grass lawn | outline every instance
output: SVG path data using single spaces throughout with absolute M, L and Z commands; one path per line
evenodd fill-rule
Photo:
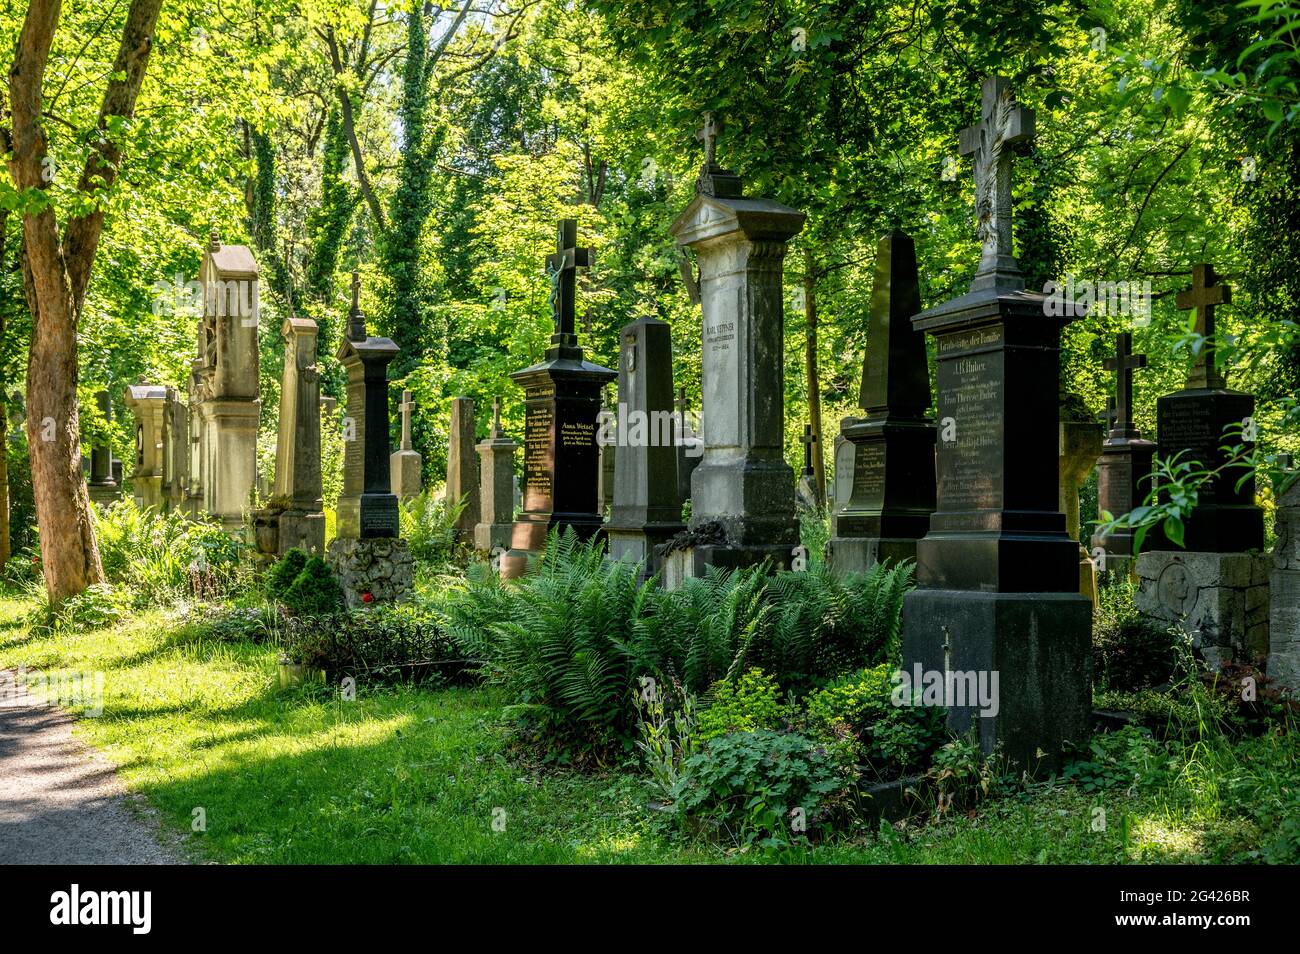
M 775 860 L 798 863 L 1081 863 L 1214 861 L 1262 837 L 1253 824 L 1222 810 L 1205 785 L 1189 777 L 1154 793 L 1086 795 L 1075 786 L 1053 785 L 987 803 L 976 813 L 902 831 L 849 833 L 827 845 L 772 854 L 738 852 L 667 838 L 651 823 L 639 774 L 633 765 L 594 776 L 524 763 L 511 753 L 500 717 L 502 701 L 491 688 L 410 689 L 359 686 L 351 703 L 325 687 L 279 689 L 275 647 L 206 641 L 165 611 L 148 611 L 117 627 L 51 636 L 32 635 L 23 620 L 31 604 L 0 598 L 0 667 L 105 672 L 103 714 L 81 719 L 77 732 L 118 764 L 127 787 L 143 793 L 171 826 L 188 833 L 200 808 L 207 828 L 188 837 L 195 859 L 234 863 L 665 863 Z M 1105 808 L 1105 830 L 1093 831 L 1096 806 Z

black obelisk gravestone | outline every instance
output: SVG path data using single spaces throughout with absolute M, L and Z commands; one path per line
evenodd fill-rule
M 924 333 L 913 328 L 911 319 L 920 309 L 915 244 L 909 236 L 897 230 L 879 240 L 859 405 L 867 412 L 866 417 L 849 419 L 840 432 L 853 447 L 852 477 L 846 504 L 834 512 L 828 554 L 835 569 L 861 571 L 881 561 L 916 559 L 916 542 L 926 534 L 935 505 L 935 427 L 928 415 L 931 399 Z
M 1116 335 L 1116 357 L 1106 360 L 1104 367 L 1116 373 L 1116 396 L 1112 404 L 1114 411 L 1098 465 L 1098 510 L 1114 517 L 1123 516 L 1142 504 L 1150 490 L 1150 477 L 1156 444 L 1142 438 L 1140 430 L 1133 424 L 1133 372 L 1146 367 L 1146 356 L 1132 353 L 1131 333 L 1126 332 Z M 1095 532 L 1091 540 L 1094 563 L 1102 573 L 1125 575 L 1133 568 L 1133 530 L 1120 528 L 1108 533 Z
M 596 439 L 602 389 L 617 373 L 585 360 L 575 332 L 576 268 L 589 266 L 589 250 L 577 246 L 576 220 L 562 220 L 558 229 L 557 251 L 546 259 L 551 285 L 550 303 L 556 328 L 543 361 L 510 375 L 525 390 L 525 447 L 523 512 L 513 528 L 510 550 L 501 561 L 501 575 L 510 579 L 524 574 L 530 558 L 541 553 L 551 528 L 571 528 L 584 540 L 603 527 L 598 497 L 599 449 Z
M 983 254 L 969 293 L 915 316 L 914 327 L 934 335 L 937 348 L 937 504 L 928 533 L 917 545 L 917 588 L 905 598 L 903 621 L 903 671 L 919 693 L 918 679 L 943 686 L 950 727 L 959 733 L 975 728 L 985 753 L 999 746 L 1013 763 L 1032 773 L 1060 765 L 1068 743 L 1084 740 L 1089 733 L 1091 602 L 1078 593 L 1078 544 L 1069 537 L 1058 500 L 1059 337 L 1066 318 L 1048 316 L 1043 295 L 1026 291 L 1011 245 L 1011 143 L 1033 136 L 1034 113 L 1017 105 L 1006 80 L 995 76 L 982 83 L 982 121 L 961 133 L 962 153 L 974 155 L 977 223 Z

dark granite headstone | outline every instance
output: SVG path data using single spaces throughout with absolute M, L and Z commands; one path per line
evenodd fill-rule
M 916 557 L 916 541 L 925 535 L 935 504 L 935 426 L 928 414 L 931 398 L 924 334 L 912 327 L 911 318 L 921 309 L 914 240 L 897 229 L 878 243 L 867 347 L 858 404 L 867 412 L 864 418 L 847 418 L 840 431 L 848 446 L 840 453 L 852 453 L 851 466 L 843 468 L 847 486 L 840 488 L 840 467 L 836 467 L 837 496 L 844 495 L 848 501 L 834 512 L 828 552 L 836 569 L 861 571 L 882 560 L 895 562 Z
M 576 246 L 576 220 L 562 220 L 558 230 L 557 252 L 547 257 L 547 269 L 552 281 L 551 301 L 555 330 L 543 361 L 510 375 L 525 392 L 524 510 L 514 527 L 510 550 L 501 562 L 501 574 L 509 579 L 526 573 L 529 558 L 541 552 L 551 528 L 571 528 L 584 540 L 602 528 L 598 496 L 599 449 L 596 438 L 602 387 L 617 374 L 585 360 L 575 332 L 575 269 L 589 264 L 589 250 Z
M 954 688 L 973 678 L 998 682 L 992 706 L 974 706 L 969 698 L 946 698 L 950 728 L 960 733 L 974 728 L 985 753 L 999 747 L 1012 763 L 1034 774 L 1061 765 L 1069 743 L 1083 741 L 1089 733 L 1091 601 L 1078 594 L 1078 543 L 1069 537 L 1058 500 L 1059 338 L 1066 317 L 1049 316 L 1044 295 L 1027 292 L 1011 249 L 1011 143 L 1033 134 L 1033 113 L 1017 105 L 1006 80 L 996 76 L 983 81 L 981 122 L 961 133 L 962 152 L 974 156 L 977 224 L 982 246 L 981 262 L 969 293 L 915 316 L 913 326 L 934 336 L 937 350 L 937 499 L 928 534 L 917 543 L 917 588 L 905 597 L 903 619 L 903 671 L 933 675 Z

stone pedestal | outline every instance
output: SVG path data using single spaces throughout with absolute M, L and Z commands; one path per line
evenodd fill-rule
M 1114 517 L 1121 517 L 1143 503 L 1151 488 L 1149 477 L 1156 448 L 1156 443 L 1140 438 L 1109 438 L 1104 442 L 1098 466 L 1098 512 L 1108 512 Z M 1122 528 L 1108 534 L 1094 533 L 1091 540 L 1094 558 L 1100 556 L 1099 567 L 1103 573 L 1122 577 L 1134 574 L 1133 529 Z
M 613 484 L 613 501 L 607 527 L 611 559 L 642 563 L 645 578 L 659 573 L 659 558 L 655 550 L 686 528 L 681 520 L 682 500 L 678 495 L 677 448 L 674 444 L 672 357 L 671 330 L 667 323 L 655 318 L 644 318 L 626 325 L 620 332 L 621 352 L 618 382 L 618 406 L 615 441 L 604 446 L 605 451 L 617 446 Z
M 411 433 L 411 413 L 414 408 L 411 391 L 403 391 L 402 401 L 399 407 L 402 421 L 400 449 L 390 455 L 390 479 L 392 493 L 401 501 L 408 500 L 419 495 L 423 491 L 422 478 L 422 456 L 413 449 Z
M 832 536 L 827 545 L 828 560 L 839 571 L 864 571 L 883 559 L 895 563 L 916 558 L 916 542 L 926 534 L 936 501 L 935 428 L 928 414 L 931 398 L 924 334 L 912 327 L 911 318 L 920 310 L 915 245 L 910 237 L 897 230 L 878 242 L 874 287 L 859 402 L 867 416 L 847 419 L 840 429 L 844 443 L 836 454 L 836 496 L 844 498 L 832 515 Z
M 1059 426 L 1059 445 L 1058 468 L 1059 494 L 1058 506 L 1065 516 L 1067 534 L 1074 540 L 1078 540 L 1081 532 L 1079 490 L 1095 466 L 1102 449 L 1102 426 L 1083 412 L 1071 413 L 1070 407 L 1082 408 L 1082 401 L 1068 394 L 1062 402 Z M 1097 601 L 1096 568 L 1091 554 L 1081 543 L 1078 547 L 1078 592 L 1087 597 L 1095 606 Z
M 1270 640 L 1267 674 L 1274 683 L 1293 692 L 1300 692 L 1300 481 L 1278 493 L 1275 526 L 1276 541 L 1272 552 L 1271 605 L 1269 628 Z M 1294 479 L 1294 472 L 1287 477 Z
M 135 422 L 135 458 L 129 480 L 131 484 L 137 507 L 162 509 L 164 502 L 162 488 L 164 473 L 165 430 L 164 419 L 167 389 L 161 386 L 145 385 L 129 385 L 125 391 L 124 402 L 133 413 Z
M 1265 554 L 1155 551 L 1141 552 L 1135 563 L 1140 587 L 1135 602 L 1140 612 L 1153 619 L 1182 627 L 1211 669 L 1217 669 L 1224 661 L 1253 662 L 1269 654 L 1269 577 L 1272 561 Z
M 513 528 L 514 496 L 514 454 L 519 446 L 502 432 L 500 425 L 498 404 L 492 429 L 488 437 L 476 446 L 480 459 L 480 500 L 481 522 L 475 526 L 475 549 L 484 556 L 491 556 L 509 547 Z
M 446 483 L 446 498 L 450 506 L 461 505 L 462 509 L 454 524 L 458 543 L 468 546 L 473 545 L 475 528 L 480 521 L 479 460 L 475 447 L 475 409 L 473 400 L 466 397 L 455 397 L 451 403 L 451 412 Z
M 698 261 L 703 324 L 703 459 L 692 475 L 690 531 L 720 531 L 720 542 L 695 546 L 689 564 L 691 575 L 702 575 L 708 565 L 735 567 L 770 561 L 773 566 L 788 567 L 799 538 L 794 502 L 794 473 L 784 459 L 784 418 L 783 263 L 788 241 L 803 228 L 805 214 L 768 199 L 743 197 L 739 178 L 715 167 L 709 154 L 695 198 L 669 228 L 678 244 L 693 249 Z

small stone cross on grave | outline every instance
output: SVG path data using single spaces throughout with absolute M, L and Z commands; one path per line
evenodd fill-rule
M 364 315 L 360 309 L 359 304 L 360 288 L 361 284 L 359 272 L 353 271 L 351 277 L 351 304 L 348 323 L 348 339 L 354 341 L 365 341 L 368 337 Z
M 1114 358 L 1105 359 L 1102 366 L 1107 370 L 1114 371 L 1116 375 L 1116 396 L 1114 406 L 1114 415 L 1110 422 L 1110 434 L 1112 438 L 1134 437 L 1139 436 L 1133 427 L 1133 371 L 1147 367 L 1147 355 L 1132 353 L 1131 333 L 1125 332 L 1116 335 L 1116 354 Z
M 1215 306 L 1231 303 L 1231 290 L 1229 286 L 1220 283 L 1212 265 L 1199 264 L 1193 267 L 1193 280 L 1190 288 L 1178 293 L 1176 297 L 1177 308 L 1184 310 L 1195 309 L 1195 332 L 1204 338 L 1203 346 L 1185 385 L 1189 389 L 1226 389 L 1226 381 L 1215 365 Z
M 399 408 L 402 423 L 401 430 L 401 442 L 400 451 L 412 451 L 411 432 L 411 415 L 415 407 L 411 391 L 404 390 Z
M 804 465 L 803 472 L 804 476 L 812 476 L 814 473 L 813 458 L 813 446 L 817 441 L 812 428 L 811 424 L 806 424 L 803 436 L 800 441 L 804 446 Z
M 563 219 L 559 224 L 557 231 L 557 250 L 546 258 L 547 272 L 551 279 L 550 301 L 555 329 L 552 342 L 558 344 L 576 344 L 575 321 L 576 268 L 590 266 L 591 258 L 589 248 L 577 247 L 577 222 L 573 219 Z

